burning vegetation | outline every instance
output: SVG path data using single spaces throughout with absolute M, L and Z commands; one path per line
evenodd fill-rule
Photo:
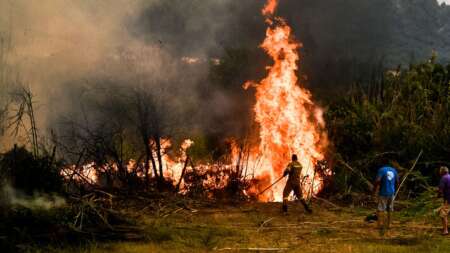
M 91 23 L 114 27 L 139 21 L 159 30 L 159 12 L 163 12 L 164 22 L 184 23 L 185 10 L 176 13 L 182 16 L 179 21 L 163 11 L 174 2 L 186 4 L 184 0 L 163 1 L 150 4 L 150 14 L 140 10 L 141 1 L 137 1 L 118 19 L 109 17 L 111 11 L 119 8 L 101 4 L 107 15 L 102 19 L 91 16 L 81 28 L 70 30 L 67 39 L 73 33 L 107 44 L 110 40 L 118 43 L 111 48 L 92 47 L 98 55 L 70 55 L 81 69 L 60 69 L 35 82 L 43 82 L 53 74 L 61 86 L 48 98 L 49 104 L 41 103 L 41 94 L 32 92 L 33 84 L 12 71 L 17 57 L 10 56 L 14 39 L 4 40 L 0 28 L 0 89 L 7 91 L 0 93 L 0 157 L 0 221 L 0 248 L 7 247 L 12 250 L 38 241 L 53 244 L 66 237 L 69 243 L 94 240 L 174 241 L 179 236 L 184 244 L 197 239 L 208 252 L 222 245 L 224 250 L 233 249 L 210 239 L 232 237 L 233 246 L 242 243 L 242 234 L 222 234 L 214 222 L 218 216 L 229 218 L 238 231 L 244 223 L 256 232 L 247 234 L 248 238 L 261 237 L 260 231 L 282 229 L 261 244 L 267 246 L 288 229 L 309 229 L 300 240 L 295 232 L 289 243 L 308 242 L 322 233 L 333 237 L 337 223 L 347 224 L 347 220 L 335 221 L 339 217 L 351 218 L 354 205 L 366 208 L 364 215 L 370 221 L 375 202 L 371 195 L 377 170 L 389 162 L 404 180 L 394 196 L 405 200 L 399 206 L 424 215 L 423 208 L 436 209 L 433 186 L 438 181 L 433 169 L 439 166 L 449 166 L 450 126 L 450 65 L 438 64 L 436 54 L 423 63 L 392 69 L 381 64 L 367 70 L 371 65 L 352 68 L 362 59 L 345 66 L 345 58 L 333 58 L 327 78 L 346 76 L 330 84 L 319 78 L 323 61 L 308 66 L 321 44 L 311 48 L 311 35 L 298 37 L 311 32 L 284 11 L 288 5 L 277 0 L 257 1 L 242 3 L 244 11 L 257 3 L 260 28 L 248 34 L 259 43 L 242 42 L 243 47 L 227 47 L 220 51 L 176 49 L 180 42 L 167 31 L 159 31 L 156 42 L 133 33 L 142 31 L 115 30 L 90 37 Z M 183 237 L 185 227 L 178 226 L 196 220 L 195 228 L 186 228 L 193 235 L 209 221 L 207 232 L 196 239 Z M 59 59 L 52 64 L 70 61 L 54 52 L 67 52 L 63 43 L 58 42 L 47 57 Z M 203 24 L 187 22 L 185 29 L 195 37 L 212 31 L 197 31 Z M 71 0 L 61 0 L 57 5 L 43 0 L 53 16 Z M 347 82 L 344 89 L 319 91 L 342 81 Z M 305 1 L 292 1 L 293 6 L 305 4 L 305 13 L 316 4 Z M 211 13 L 222 13 L 225 1 L 218 1 Z M 244 222 L 234 220 L 235 214 L 216 215 L 224 211 L 237 211 Z M 288 202 L 296 198 L 303 204 L 305 211 Z M 354 6 L 372 6 L 368 2 L 354 0 Z M 92 45 L 86 39 L 79 47 L 86 48 Z M 36 48 L 45 48 L 43 40 L 38 40 Z M 145 21 L 122 16 L 143 16 Z M 202 10 L 211 3 L 199 1 Z M 98 8 L 86 2 L 83 8 Z M 347 204 L 349 212 L 339 213 Z M 230 7 L 242 4 L 231 0 Z M 42 73 L 30 63 L 32 71 Z M 27 55 L 23 47 L 16 50 Z M 327 83 L 322 87 L 316 87 L 319 82 Z M 354 234 L 368 236 L 359 230 Z M 13 235 L 11 242 L 4 234 Z M 422 202 L 414 206 L 414 198 Z M 42 107 L 50 108 L 42 114 Z M 79 15 L 76 10 L 70 17 Z
M 130 159 L 126 165 L 119 165 L 114 161 L 108 161 L 102 165 L 92 161 L 84 165 L 73 165 L 65 167 L 62 173 L 66 178 L 80 180 L 90 184 L 101 184 L 99 174 L 117 173 L 123 170 L 140 178 L 158 178 L 159 185 L 164 181 L 170 182 L 178 192 L 187 193 L 199 185 L 211 192 L 217 192 L 230 187 L 243 196 L 264 201 L 281 201 L 282 184 L 278 184 L 263 193 L 264 189 L 281 177 L 292 154 L 297 154 L 304 169 L 302 173 L 302 186 L 304 197 L 310 198 L 312 194 L 317 194 L 324 187 L 324 177 L 331 175 L 331 168 L 324 166 L 325 156 L 328 143 L 322 109 L 314 103 L 311 93 L 299 84 L 298 76 L 298 64 L 300 59 L 298 50 L 301 45 L 292 37 L 291 28 L 283 18 L 274 15 L 278 2 L 273 0 L 267 2 L 262 12 L 268 25 L 265 41 L 260 45 L 273 61 L 273 65 L 268 67 L 268 75 L 258 83 L 248 81 L 243 88 L 255 87 L 256 103 L 253 108 L 255 128 L 250 131 L 258 133 L 244 142 L 235 139 L 229 142 L 230 153 L 225 161 L 216 161 L 206 164 L 194 164 L 187 153 L 188 149 L 196 143 L 188 138 L 182 142 L 178 151 L 170 154 L 173 148 L 170 138 L 160 137 L 149 138 L 147 155 L 143 160 Z

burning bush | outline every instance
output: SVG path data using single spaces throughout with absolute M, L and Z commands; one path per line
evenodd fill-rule
M 201 166 L 189 170 L 185 175 L 183 179 L 185 186 L 184 192 L 189 196 L 194 197 L 202 197 L 218 199 L 249 199 L 244 193 L 249 186 L 250 182 L 246 182 L 245 179 L 236 173 L 236 167 L 224 165 L 211 165 L 209 166 Z

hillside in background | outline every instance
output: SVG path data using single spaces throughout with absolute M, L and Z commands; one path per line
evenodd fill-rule
M 435 50 L 441 63 L 450 61 L 450 6 L 440 5 L 436 0 L 315 0 L 280 1 L 279 15 L 285 17 L 292 27 L 297 39 L 302 42 L 300 69 L 307 75 L 311 87 L 326 89 L 340 87 L 344 89 L 354 82 L 367 82 L 368 78 L 385 67 L 391 68 L 428 59 Z M 144 10 L 133 26 L 132 31 L 135 36 L 150 43 L 159 40 L 175 55 L 180 58 L 184 56 L 222 58 L 226 48 L 243 48 L 255 51 L 265 35 L 265 28 L 260 12 L 261 4 L 260 0 L 207 2 L 171 0 L 156 2 Z M 255 55 L 251 55 L 249 60 L 254 69 L 261 70 L 260 65 L 268 64 Z M 254 79 L 261 75 L 258 71 L 250 70 L 248 75 L 233 84 L 239 86 L 248 79 Z
M 450 6 L 440 5 L 435 0 L 391 0 L 369 1 L 344 0 L 328 1 L 299 1 L 295 7 L 299 12 L 293 12 L 287 1 L 281 11 L 288 12 L 288 21 L 294 24 L 296 34 L 304 46 L 302 50 L 304 56 L 302 66 L 309 78 L 312 87 L 330 88 L 335 91 L 337 86 L 345 89 L 353 83 L 368 83 L 385 68 L 394 68 L 400 65 L 405 67 L 409 64 L 423 61 L 429 58 L 433 52 L 437 54 L 439 62 L 448 62 L 450 58 Z
M 435 50 L 441 61 L 450 61 L 450 6 L 442 5 L 437 5 L 434 1 L 424 0 L 395 0 L 395 16 L 400 17 L 397 22 L 393 23 L 394 27 L 392 35 L 393 42 L 390 48 L 392 55 L 397 56 L 392 59 L 393 63 L 397 59 L 398 62 L 408 62 L 412 56 L 412 60 L 423 59 L 430 56 L 431 51 Z

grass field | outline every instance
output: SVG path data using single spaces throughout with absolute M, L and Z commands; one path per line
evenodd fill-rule
M 134 242 L 92 242 L 80 247 L 68 248 L 57 248 L 33 249 L 32 252 L 122 252 L 126 253 L 143 252 L 274 252 L 337 252 L 342 253 L 359 252 L 363 253 L 388 252 L 450 252 L 450 237 L 440 236 L 439 219 L 427 217 L 414 218 L 396 212 L 392 228 L 384 236 L 380 236 L 375 223 L 365 223 L 364 218 L 373 210 L 356 208 L 337 208 L 324 204 L 314 203 L 314 214 L 306 214 L 299 204 L 291 203 L 288 216 L 280 213 L 280 203 L 239 203 L 223 205 L 215 204 L 197 205 L 192 208 L 186 208 L 175 206 L 164 207 L 156 212 L 150 211 L 146 208 L 131 208 L 127 211 L 141 221 L 138 225 L 142 230 L 143 239 L 139 239 Z

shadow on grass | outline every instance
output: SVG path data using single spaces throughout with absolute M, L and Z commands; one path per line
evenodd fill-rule
M 415 237 L 405 237 L 401 238 L 398 237 L 394 238 L 375 238 L 365 239 L 364 242 L 367 243 L 379 244 L 405 246 L 414 246 L 423 244 L 428 241 L 428 239 Z

